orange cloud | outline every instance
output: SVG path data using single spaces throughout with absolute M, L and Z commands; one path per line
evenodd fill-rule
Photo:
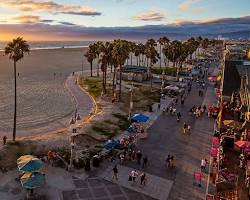
M 51 1 L 47 1 L 41 2 L 33 0 L 0 0 L 0 6 L 18 10 L 23 11 L 43 11 L 55 13 L 59 13 L 77 15 L 81 15 L 94 16 L 101 15 L 101 12 L 99 12 L 92 8 L 87 6 L 74 5 L 66 4 L 68 5 L 62 4 L 61 4 Z
M 22 15 L 14 17 L 11 19 L 15 21 L 15 22 L 24 23 L 37 23 L 41 21 L 40 16 L 28 15 Z
M 160 12 L 159 12 L 149 11 L 151 12 L 144 13 L 140 15 L 133 17 L 133 18 L 137 20 L 150 21 L 160 21 L 164 19 L 166 17 L 165 14 L 164 14 Z
M 189 9 L 192 5 L 193 4 L 200 1 L 201 0 L 187 0 L 178 5 L 178 8 L 183 11 L 185 11 Z

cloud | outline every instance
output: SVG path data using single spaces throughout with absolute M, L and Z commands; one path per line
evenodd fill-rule
M 103 40 L 119 38 L 141 40 L 151 38 L 158 38 L 162 36 L 166 36 L 172 39 L 182 39 L 192 36 L 196 37 L 200 35 L 206 37 L 217 37 L 218 35 L 248 38 L 250 33 L 250 15 L 245 17 L 215 19 L 208 21 L 179 21 L 177 27 L 176 24 L 158 25 L 152 25 L 133 27 L 88 27 L 70 24 L 62 22 L 58 22 L 58 24 L 32 23 L 22 24 L 0 24 L 0 37 L 4 38 L 8 38 L 21 35 L 27 40 L 91 40 Z M 2 37 L 3 35 L 7 37 Z
M 60 4 L 53 1 L 46 1 L 40 2 L 36 0 L 0 0 L 0 7 L 6 7 L 11 9 L 15 9 L 21 11 L 39 11 L 55 13 L 59 13 L 75 15 L 97 16 L 98 16 L 102 14 L 103 13 L 96 11 L 96 10 L 92 8 L 87 6 L 83 6 L 72 4 Z
M 62 21 L 57 23 L 59 23 L 59 24 L 71 26 L 75 26 L 76 24 L 68 22 L 64 22 Z
M 189 9 L 192 5 L 193 4 L 200 1 L 201 0 L 186 0 L 184 1 L 178 5 L 178 8 L 183 11 L 185 11 Z
M 40 16 L 28 15 L 22 15 L 14 17 L 11 19 L 15 21 L 13 22 L 24 23 L 37 23 L 41 22 Z
M 197 14 L 197 13 L 201 13 L 203 9 L 202 7 L 195 7 L 197 8 L 192 8 L 192 13 Z
M 166 16 L 163 14 L 164 13 L 151 11 L 149 12 L 138 15 L 134 17 L 133 18 L 137 20 L 148 21 L 160 21 L 164 19 Z

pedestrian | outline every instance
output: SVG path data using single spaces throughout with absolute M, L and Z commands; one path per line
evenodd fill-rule
M 161 107 L 161 103 L 158 103 L 158 109 L 159 111 Z
M 118 179 L 118 169 L 116 164 L 113 169 L 113 175 L 112 180 L 116 179 L 117 181 Z
M 170 165 L 170 160 L 171 156 L 169 154 L 166 159 L 167 166 L 169 169 Z
M 136 153 L 134 149 L 132 152 L 132 159 L 134 162 L 136 155 Z
M 125 159 L 125 157 L 124 153 L 121 153 L 120 156 L 120 164 L 123 164 Z
M 184 98 L 182 98 L 181 101 L 181 105 L 184 105 Z
M 250 183 L 250 176 L 248 174 L 245 181 L 246 188 L 249 189 Z
M 132 170 L 131 173 L 132 181 L 135 182 L 136 182 L 136 177 L 137 179 L 138 174 L 137 170 Z
M 185 134 L 188 127 L 188 126 L 184 121 L 183 130 L 184 135 Z
M 192 126 L 188 125 L 187 129 L 190 134 L 191 131 L 191 127 Z
M 206 105 L 203 106 L 204 112 L 206 112 Z
M 4 136 L 3 139 L 3 145 L 6 145 L 7 140 L 7 136 Z
M 181 113 L 179 111 L 177 114 L 177 122 L 179 122 L 181 117 Z
M 175 99 L 175 103 L 177 106 L 178 102 L 178 98 Z
M 138 166 L 139 165 L 141 164 L 142 154 L 140 150 L 138 150 L 136 154 L 137 162 Z
M 202 159 L 201 162 L 201 171 L 204 171 L 206 168 L 206 163 L 205 159 Z
M 128 158 L 130 162 L 132 158 L 132 150 L 130 148 L 128 151 Z
M 142 167 L 144 167 L 142 168 L 147 167 L 148 159 L 149 158 L 145 155 L 143 158 L 143 162 Z
M 146 184 L 146 174 L 147 173 L 143 172 L 142 173 L 140 176 L 140 184 L 145 186 Z
M 171 156 L 169 160 L 169 164 L 170 168 L 173 168 L 174 166 L 174 156 Z

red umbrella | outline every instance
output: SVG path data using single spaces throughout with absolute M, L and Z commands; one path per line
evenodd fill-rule
M 241 148 L 245 148 L 245 147 L 249 146 L 249 142 L 248 141 L 244 141 L 240 140 L 234 143 L 237 147 Z

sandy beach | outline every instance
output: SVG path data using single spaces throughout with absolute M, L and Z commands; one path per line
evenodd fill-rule
M 17 96 L 18 100 L 17 109 L 17 136 L 23 136 L 40 133 L 47 131 L 54 131 L 46 128 L 49 124 L 53 124 L 52 129 L 59 129 L 65 127 L 65 119 L 70 117 L 75 110 L 75 106 L 71 95 L 65 87 L 65 82 L 68 76 L 74 71 L 81 71 L 83 62 L 83 71 L 89 70 L 89 64 L 83 56 L 84 48 L 79 48 L 71 49 L 63 48 L 61 49 L 33 50 L 22 61 L 18 63 L 17 70 L 19 74 L 17 81 Z M 5 56 L 3 56 L 3 52 L 0 52 L 0 132 L 0 136 L 5 135 L 10 135 L 12 131 L 13 121 L 13 90 L 13 63 Z

